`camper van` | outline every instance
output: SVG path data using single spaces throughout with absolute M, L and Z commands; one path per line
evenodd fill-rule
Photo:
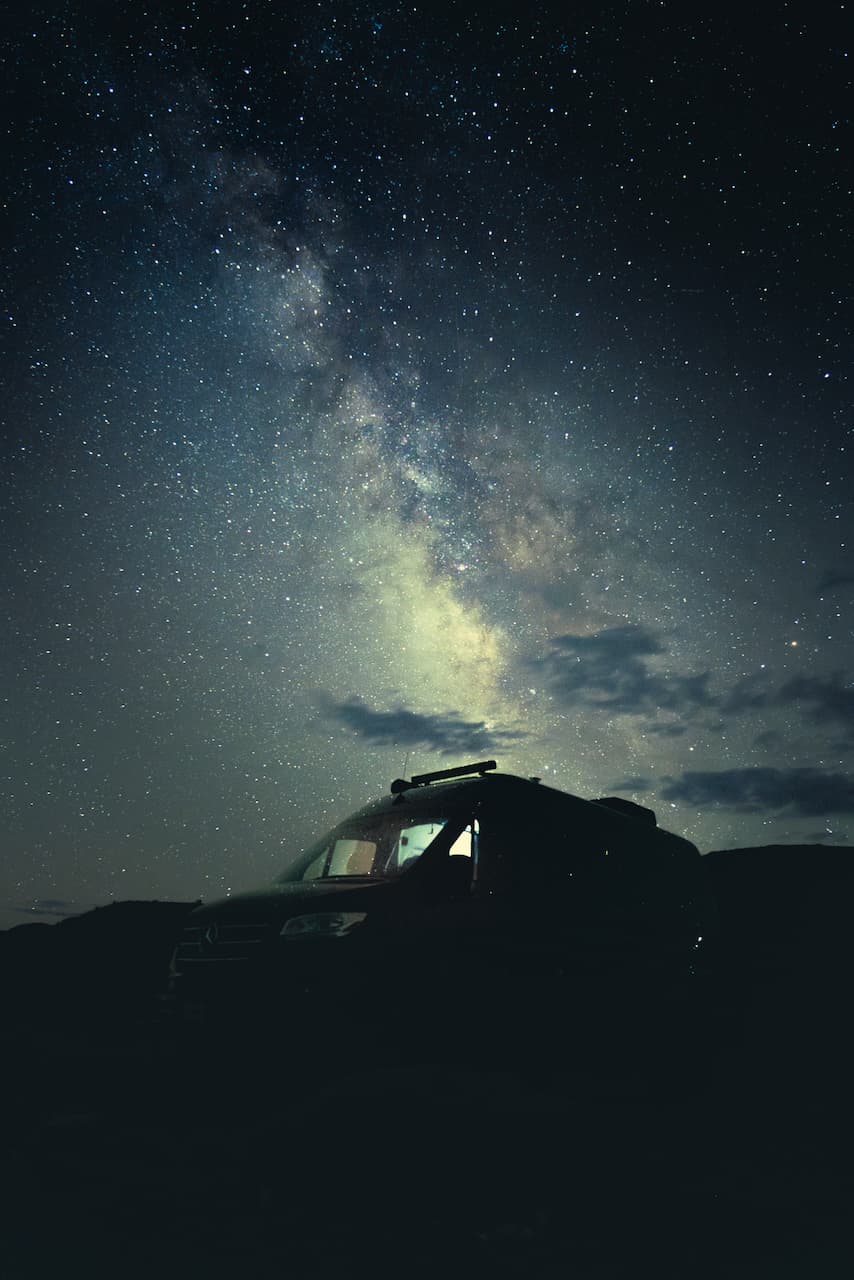
M 172 964 L 172 997 L 187 1022 L 232 1025 L 238 1020 L 298 1038 L 341 1034 L 341 1027 L 414 1028 L 426 1037 L 499 1027 L 516 1040 L 544 1027 L 593 1029 L 631 1018 L 651 1031 L 654 1017 L 672 1023 L 696 1000 L 704 972 L 703 946 L 713 925 L 696 847 L 657 826 L 653 811 L 618 798 L 582 799 L 527 778 L 498 773 L 492 760 L 394 781 L 388 793 L 344 820 L 299 856 L 267 887 L 200 906 L 191 913 Z

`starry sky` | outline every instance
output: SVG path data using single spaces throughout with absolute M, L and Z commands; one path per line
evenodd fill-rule
M 2 240 L 2 698 L 0 926 L 128 897 L 214 897 L 268 880 L 308 839 L 406 774 L 495 755 L 502 767 L 586 796 L 617 793 L 655 807 L 661 822 L 707 850 L 744 844 L 854 840 L 854 562 L 852 558 L 852 45 L 846 7 L 781 3 L 751 27 L 732 8 L 669 3 L 485 5 L 56 1 L 7 20 L 2 48 L 7 160 Z

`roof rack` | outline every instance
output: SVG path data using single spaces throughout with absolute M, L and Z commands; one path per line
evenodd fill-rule
M 406 790 L 427 785 L 433 782 L 468 776 L 474 774 L 482 775 L 487 772 L 498 768 L 495 760 L 488 760 L 457 767 L 414 776 L 411 780 L 397 779 L 392 782 L 390 789 L 392 794 L 399 794 Z

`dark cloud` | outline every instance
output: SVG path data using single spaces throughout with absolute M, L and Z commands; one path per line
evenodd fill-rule
M 668 778 L 660 794 L 667 801 L 680 802 L 693 806 L 721 805 L 742 812 L 774 812 L 786 810 L 802 816 L 816 816 L 834 813 L 854 813 L 854 778 L 840 773 L 831 773 L 812 767 L 789 768 L 750 767 L 720 771 L 698 772 L 686 771 L 678 778 Z
M 842 725 L 848 735 L 854 737 L 854 685 L 838 672 L 825 679 L 819 677 L 801 676 L 791 679 L 781 687 L 774 700 L 781 705 L 800 704 L 806 708 L 808 718 L 816 722 L 831 722 Z
M 641 776 L 630 776 L 612 784 L 609 790 L 619 792 L 627 791 L 629 792 L 644 793 L 652 790 L 652 780 Z
M 774 695 L 769 689 L 767 677 L 758 673 L 738 681 L 721 700 L 719 706 L 720 711 L 725 714 L 735 714 L 764 709 L 773 701 Z
M 833 749 L 845 750 L 854 744 L 854 683 L 840 671 L 826 676 L 814 676 L 804 675 L 793 677 L 775 689 L 769 683 L 767 674 L 759 673 L 738 682 L 719 701 L 719 709 L 725 716 L 785 709 L 798 711 L 805 722 L 819 725 L 826 729 L 832 726 L 843 729 L 844 738 Z M 776 749 L 783 742 L 782 734 L 767 728 L 755 738 L 755 745 L 768 749 Z
M 816 588 L 816 593 L 822 595 L 829 591 L 833 591 L 843 588 L 854 587 L 854 574 L 843 574 L 827 572 L 820 580 Z
M 25 905 L 17 905 L 10 907 L 14 912 L 24 914 L 33 918 L 45 916 L 51 916 L 59 918 L 66 918 L 80 914 L 87 909 L 74 903 L 62 899 L 42 898 Z
M 661 737 L 670 738 L 682 737 L 687 732 L 687 726 L 675 723 L 670 723 L 658 724 L 652 723 L 644 726 L 644 731 L 648 734 Z
M 753 741 L 753 745 L 758 748 L 769 750 L 781 747 L 784 741 L 784 735 L 780 732 L 776 730 L 766 730 L 756 735 Z
M 375 711 L 360 699 L 354 698 L 342 703 L 327 702 L 325 709 L 330 718 L 344 725 L 374 746 L 421 746 L 444 755 L 473 753 L 486 754 L 497 751 L 525 737 L 524 732 L 488 727 L 484 721 L 466 721 L 455 710 L 444 714 L 424 715 L 400 706 L 389 711 Z
M 649 670 L 648 660 L 666 652 L 661 641 L 651 629 L 636 624 L 606 629 L 592 635 L 566 634 L 553 638 L 550 653 L 531 664 L 546 680 L 553 693 L 565 704 L 604 710 L 617 715 L 647 714 L 664 710 L 686 715 L 715 704 L 708 690 L 708 672 L 692 675 L 662 674 Z

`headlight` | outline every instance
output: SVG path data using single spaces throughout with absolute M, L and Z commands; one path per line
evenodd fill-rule
M 322 912 L 296 916 L 285 922 L 279 935 L 290 940 L 304 938 L 331 937 L 344 937 L 366 919 L 367 912 Z

